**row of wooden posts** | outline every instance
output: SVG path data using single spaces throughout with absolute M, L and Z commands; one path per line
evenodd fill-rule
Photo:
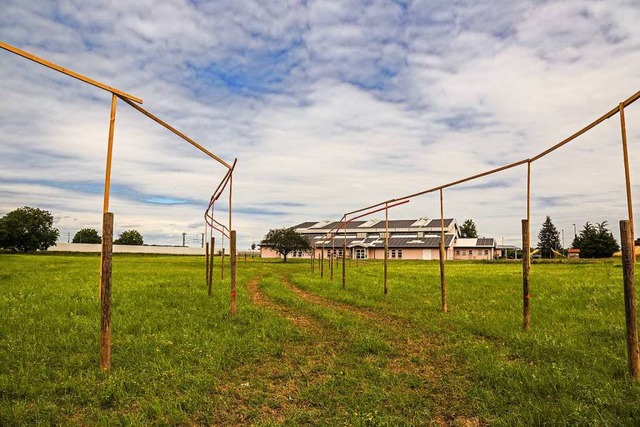
M 626 326 L 626 336 L 629 374 L 633 378 L 640 378 L 640 357 L 638 341 L 638 332 L 635 281 L 635 252 L 633 231 L 629 220 L 621 220 L 620 225 L 625 312 Z M 531 268 L 529 220 L 522 219 L 522 242 L 525 253 L 522 260 L 523 273 L 522 277 L 523 293 L 523 331 L 529 331 L 531 322 L 530 317 L 530 272 Z M 327 244 L 313 247 L 311 251 L 311 273 L 316 274 L 316 255 L 318 265 L 317 269 L 320 277 L 324 279 L 324 267 L 327 260 L 331 281 L 334 281 L 334 265 L 340 257 L 336 258 L 334 254 L 334 245 L 325 261 L 325 253 Z M 448 312 L 447 302 L 445 264 L 446 255 L 444 239 L 440 239 L 439 249 L 440 257 L 440 277 L 442 312 Z M 386 296 L 388 292 L 388 233 L 386 233 L 383 266 L 383 292 Z M 347 260 L 351 266 L 351 257 L 347 258 L 346 243 L 345 239 L 341 257 L 342 275 L 342 289 L 346 288 L 346 272 Z M 355 261 L 357 267 L 359 261 L 356 256 Z M 442 231 L 445 227 L 441 222 Z M 315 252 L 320 249 L 318 256 Z

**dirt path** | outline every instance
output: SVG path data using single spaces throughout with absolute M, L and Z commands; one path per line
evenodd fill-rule
M 331 300 L 298 288 L 285 277 L 281 277 L 281 282 L 284 287 L 295 293 L 298 297 L 311 303 L 346 313 L 359 318 L 366 322 L 370 328 L 383 335 L 393 350 L 393 356 L 389 358 L 388 369 L 393 372 L 411 375 L 417 375 L 436 387 L 443 382 L 443 377 L 454 375 L 450 358 L 447 354 L 442 354 L 442 342 L 417 331 L 415 326 L 406 321 L 395 316 L 384 314 L 373 310 Z M 442 394 L 434 397 L 443 409 L 435 420 L 438 425 L 479 426 L 483 424 L 480 419 L 449 415 L 448 407 L 464 400 L 463 390 L 443 390 Z

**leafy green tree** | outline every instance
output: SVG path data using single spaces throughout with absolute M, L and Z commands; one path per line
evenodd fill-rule
M 538 245 L 542 258 L 553 258 L 553 250 L 561 251 L 562 247 L 560 241 L 560 234 L 552 222 L 550 216 L 547 216 L 538 235 Z
M 468 219 L 464 221 L 464 222 L 459 228 L 460 237 L 463 238 L 478 238 L 477 233 L 476 226 L 473 220 L 472 219 Z
M 580 258 L 604 258 L 611 257 L 614 253 L 620 249 L 618 244 L 608 227 L 607 221 L 603 221 L 595 226 L 587 222 L 584 226 L 579 235 L 573 240 L 572 247 L 580 249 Z
M 59 235 L 59 230 L 53 227 L 53 217 L 51 213 L 45 210 L 25 206 L 10 212 L 0 219 L 0 248 L 17 251 L 26 252 L 33 252 L 39 250 L 45 250 L 54 245 Z
M 121 233 L 117 239 L 113 242 L 114 244 L 125 245 L 143 245 L 143 238 L 141 234 L 136 230 L 128 230 Z
M 293 251 L 299 251 L 310 252 L 311 246 L 307 238 L 298 233 L 292 228 L 284 228 L 282 229 L 273 229 L 268 232 L 261 244 L 269 247 L 283 256 L 284 262 L 287 262 L 287 255 Z
M 85 228 L 78 231 L 74 236 L 72 242 L 75 243 L 83 243 L 96 244 L 100 244 L 102 240 L 97 231 L 97 230 L 89 228 Z

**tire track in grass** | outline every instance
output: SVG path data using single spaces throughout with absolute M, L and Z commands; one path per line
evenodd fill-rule
M 328 299 L 319 295 L 304 290 L 294 285 L 288 278 L 283 276 L 280 280 L 282 285 L 302 299 L 314 304 L 346 313 L 361 319 L 385 338 L 393 351 L 387 365 L 389 370 L 397 374 L 416 375 L 430 384 L 437 393 L 434 397 L 441 409 L 434 421 L 438 425 L 451 425 L 471 427 L 480 426 L 486 424 L 478 418 L 455 414 L 464 411 L 466 399 L 464 394 L 467 388 L 464 377 L 455 373 L 451 356 L 444 349 L 444 342 L 419 332 L 410 322 L 393 315 L 388 315 L 369 309 Z M 457 386 L 446 386 L 450 379 L 458 381 Z
M 282 304 L 273 301 L 260 291 L 259 278 L 254 278 L 246 284 L 250 300 L 255 306 L 272 311 L 288 321 L 302 333 L 301 339 L 282 343 L 282 347 L 275 354 L 261 360 L 259 364 L 247 364 L 240 367 L 231 374 L 232 382 L 219 386 L 218 390 L 238 403 L 235 413 L 228 412 L 219 422 L 224 425 L 285 423 L 293 413 L 315 414 L 317 410 L 298 397 L 302 386 L 311 382 L 322 382 L 327 380 L 328 376 L 321 367 L 332 366 L 336 358 L 336 343 L 329 340 L 323 341 L 316 338 L 330 336 L 330 332 L 318 321 Z

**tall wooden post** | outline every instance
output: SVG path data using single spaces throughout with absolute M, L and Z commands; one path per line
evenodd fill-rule
M 385 296 L 388 292 L 388 268 L 389 236 L 389 229 L 388 206 L 388 202 L 385 205 L 385 249 L 383 271 L 383 290 Z
M 331 253 L 329 257 L 330 271 L 330 280 L 333 281 L 334 277 L 334 269 L 335 249 L 335 244 L 333 238 L 332 239 L 332 248 Z
M 320 277 L 323 278 L 324 272 L 324 243 L 321 249 L 320 258 L 319 260 L 320 262 Z
M 231 316 L 234 317 L 237 315 L 236 292 L 236 268 L 237 264 L 236 253 L 236 231 L 231 229 L 230 234 L 230 262 L 231 272 L 230 276 L 231 286 Z
M 633 211 L 632 199 L 631 180 L 630 175 L 628 153 L 626 127 L 624 109 L 624 103 L 619 103 L 619 112 L 621 124 L 622 145 L 623 151 L 623 158 L 625 173 L 625 181 L 627 202 L 629 226 L 632 240 L 635 239 Z M 635 262 L 635 252 L 632 250 L 634 262 Z
M 109 371 L 110 367 L 110 341 L 111 301 L 112 277 L 112 259 L 113 223 L 114 217 L 113 213 L 107 212 L 103 214 L 102 246 L 101 269 L 101 286 L 100 290 L 101 310 L 100 337 L 100 367 L 103 372 Z
M 214 259 L 215 239 L 212 235 L 211 239 L 210 244 L 211 251 L 210 249 L 210 255 L 209 272 L 208 277 L 209 275 L 208 290 L 208 296 L 210 297 L 212 294 L 213 272 L 214 263 Z
M 347 248 L 346 239 L 347 241 L 346 234 L 346 217 L 344 218 L 345 224 L 344 222 L 343 245 L 342 267 L 342 288 L 345 289 L 346 287 L 346 252 Z
M 109 206 L 111 170 L 113 153 L 113 144 L 117 101 L 117 97 L 113 92 L 112 94 L 106 163 L 103 208 L 103 227 L 101 251 L 101 266 L 99 296 L 101 304 L 100 347 L 100 367 L 103 372 L 109 371 L 110 367 L 111 298 L 112 276 L 113 227 L 113 213 L 108 212 Z
M 448 312 L 447 299 L 446 274 L 445 276 L 445 262 L 446 258 L 445 241 L 444 216 L 443 193 L 442 187 L 440 190 L 441 231 L 441 235 L 439 249 L 439 255 L 441 287 L 442 312 Z
M 224 245 L 221 249 L 221 280 L 224 280 L 224 268 L 225 254 L 225 250 Z
M 209 242 L 206 242 L 205 248 L 206 266 L 206 270 L 205 274 L 206 280 L 206 285 L 209 286 L 210 280 L 210 256 L 209 249 L 210 251 L 210 246 Z
M 530 249 L 530 235 L 529 220 L 523 218 L 522 223 L 522 234 L 523 256 L 523 331 L 529 331 L 530 327 Z
M 620 224 L 624 289 L 626 328 L 626 333 L 628 360 L 628 367 L 630 376 L 635 379 L 640 378 L 640 359 L 638 339 L 637 313 L 635 283 L 635 251 L 633 235 L 633 229 L 629 220 L 622 220 Z

